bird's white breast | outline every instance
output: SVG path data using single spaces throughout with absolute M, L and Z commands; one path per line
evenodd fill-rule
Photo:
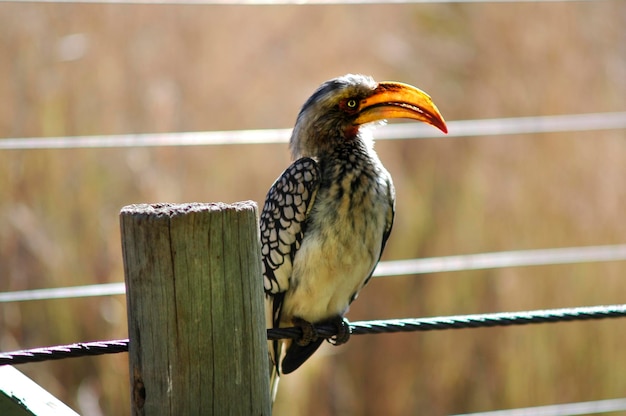
M 381 165 L 377 164 L 374 168 L 384 175 L 366 175 L 359 179 L 352 177 L 341 182 L 342 191 L 338 191 L 337 186 L 319 190 L 307 229 L 301 247 L 295 255 L 289 290 L 285 297 L 282 312 L 283 325 L 290 325 L 292 317 L 298 317 L 310 322 L 319 322 L 346 312 L 352 297 L 360 290 L 365 281 L 369 277 L 379 258 L 390 205 L 390 177 Z

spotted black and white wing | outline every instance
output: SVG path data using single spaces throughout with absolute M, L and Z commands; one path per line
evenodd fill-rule
M 265 294 L 271 297 L 275 297 L 273 308 L 273 326 L 277 326 L 284 292 L 288 290 L 294 256 L 300 246 L 304 234 L 307 217 L 313 204 L 320 180 L 320 172 L 317 162 L 310 158 L 301 158 L 288 167 L 272 186 L 269 191 L 260 218 L 260 234 Z

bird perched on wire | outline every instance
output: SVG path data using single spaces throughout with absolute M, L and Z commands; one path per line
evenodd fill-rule
M 349 306 L 370 278 L 384 248 L 393 224 L 395 205 L 395 193 L 391 177 L 374 151 L 371 131 L 362 125 L 391 118 L 415 119 L 432 125 L 447 133 L 445 121 L 428 95 L 415 87 L 397 82 L 375 82 L 371 77 L 360 75 L 347 75 L 327 81 L 321 85 L 305 103 L 299 113 L 290 141 L 290 149 L 294 161 L 270 187 L 260 218 L 260 232 L 265 295 L 269 328 L 300 326 L 304 335 L 298 340 L 269 341 L 272 364 L 272 395 L 276 394 L 278 376 L 295 370 L 316 351 L 324 339 L 316 334 L 314 324 L 334 324 L 339 334 L 332 340 L 336 344 L 347 342 L 350 332 L 348 324 L 343 317 Z

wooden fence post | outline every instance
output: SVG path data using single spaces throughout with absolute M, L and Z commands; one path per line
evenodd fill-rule
M 120 216 L 130 339 L 129 355 L 132 415 L 270 415 L 267 349 L 258 234 L 257 210 L 254 201 L 234 204 L 171 204 L 133 205 L 122 208 Z

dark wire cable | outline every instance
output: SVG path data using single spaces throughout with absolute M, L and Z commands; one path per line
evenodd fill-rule
M 129 339 L 122 339 L 120 340 L 98 341 L 94 342 L 78 343 L 48 347 L 44 347 L 26 350 L 23 350 L 0 354 L 0 365 L 14 365 L 60 359 L 118 353 L 128 351 Z
M 626 304 L 615 305 L 515 312 L 412 319 L 376 320 L 350 323 L 351 334 L 356 335 L 405 332 L 505 326 L 590 320 L 596 320 L 610 318 L 626 317 Z M 0 354 L 0 365 L 13 365 L 59 359 L 127 352 L 129 347 L 129 339 L 91 342 L 30 349 Z M 267 340 L 273 340 L 287 338 L 295 339 L 301 337 L 302 333 L 301 328 L 292 327 L 288 328 L 267 329 Z M 330 325 L 320 325 L 316 327 L 319 337 L 330 338 L 337 334 L 337 327 Z
M 521 312 L 483 314 L 427 318 L 383 320 L 366 321 L 350 323 L 351 333 L 357 335 L 438 330 L 519 325 L 571 321 L 594 320 L 626 316 L 626 304 L 624 305 L 616 305 L 540 310 Z M 268 329 L 268 339 L 272 340 L 286 338 L 297 339 L 302 333 L 300 328 L 291 327 L 291 328 Z M 331 325 L 316 326 L 319 336 L 329 338 L 337 334 L 337 329 Z

